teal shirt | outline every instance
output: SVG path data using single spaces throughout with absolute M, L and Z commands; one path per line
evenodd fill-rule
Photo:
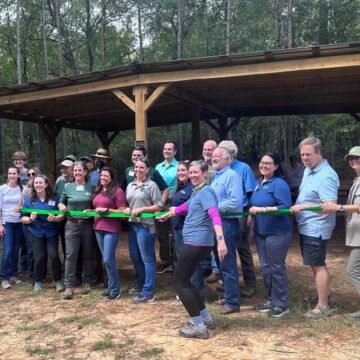
M 170 190 L 169 196 L 170 195 L 171 196 L 175 193 L 176 189 L 177 175 L 177 171 L 178 163 L 179 163 L 176 159 L 172 159 L 174 160 L 168 165 L 164 162 L 159 163 L 155 168 L 160 174 L 168 186 Z
M 89 182 L 88 182 L 83 185 L 78 185 L 73 182 L 71 183 L 66 183 L 64 189 L 61 194 L 60 203 L 62 203 L 66 206 L 68 210 L 79 210 L 81 211 L 87 209 L 93 209 L 92 200 L 92 194 L 96 186 Z M 79 217 L 79 219 L 83 219 L 86 217 Z M 75 217 L 69 217 L 67 218 L 77 218 Z

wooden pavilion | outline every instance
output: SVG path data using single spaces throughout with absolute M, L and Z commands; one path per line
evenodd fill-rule
M 259 116 L 305 114 L 349 113 L 359 120 L 360 104 L 360 42 L 312 47 L 178 60 L 155 63 L 135 63 L 122 67 L 18 85 L 0 87 L 0 117 L 4 118 L 37 123 L 43 131 L 49 144 L 49 172 L 56 172 L 56 138 L 62 127 L 93 131 L 98 135 L 103 147 L 108 148 L 111 142 L 121 131 L 135 128 L 136 142 L 147 144 L 147 127 L 191 122 L 193 154 L 200 154 L 199 121 L 204 120 L 224 138 L 227 132 L 242 116 Z M 230 117 L 234 119 L 230 124 L 226 119 Z

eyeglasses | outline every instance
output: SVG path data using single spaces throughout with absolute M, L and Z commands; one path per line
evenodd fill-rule
M 33 177 L 37 174 L 34 172 L 30 173 L 28 173 L 27 176 L 29 177 Z
M 15 163 L 16 162 L 20 162 L 21 161 L 22 162 L 26 160 L 22 159 L 13 159 Z
M 259 165 L 262 166 L 269 166 L 274 165 L 274 162 L 260 162 Z

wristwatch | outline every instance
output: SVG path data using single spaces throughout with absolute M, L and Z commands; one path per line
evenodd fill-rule
M 345 211 L 344 207 L 345 206 L 341 204 L 338 210 L 338 211 L 343 212 Z
M 223 235 L 219 235 L 215 238 L 218 240 L 224 240 L 224 236 Z

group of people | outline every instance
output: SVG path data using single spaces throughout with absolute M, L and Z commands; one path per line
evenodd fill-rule
M 218 281 L 218 290 L 224 293 L 220 306 L 224 316 L 240 311 L 241 297 L 254 296 L 256 280 L 250 242 L 256 243 L 265 289 L 265 301 L 256 307 L 256 312 L 267 313 L 270 318 L 279 318 L 289 313 L 289 294 L 286 266 L 286 257 L 292 240 L 293 224 L 290 214 L 280 212 L 287 208 L 296 216 L 304 265 L 311 266 L 317 292 L 317 305 L 303 315 L 309 319 L 329 315 L 332 310 L 329 302 L 330 278 L 326 265 L 326 246 L 335 227 L 335 211 L 347 211 L 347 245 L 353 246 L 347 270 L 360 295 L 360 245 L 356 236 L 360 203 L 357 198 L 360 184 L 357 178 L 350 192 L 348 205 L 337 205 L 339 182 L 337 174 L 322 155 L 320 140 L 311 136 L 298 144 L 303 167 L 294 160 L 289 171 L 292 182 L 285 181 L 278 155 L 270 152 L 263 154 L 259 162 L 259 180 L 255 177 L 249 165 L 237 159 L 238 148 L 233 141 L 226 140 L 218 143 L 210 139 L 203 144 L 203 160 L 190 161 L 176 161 L 177 148 L 173 141 L 166 141 L 163 150 L 164 161 L 150 168 L 145 147 L 136 147 L 132 153 L 132 165 L 127 168 L 119 187 L 114 169 L 108 166 L 110 159 L 105 149 L 100 149 L 92 156 L 83 156 L 78 162 L 74 156 L 67 156 L 60 164 L 61 175 L 53 188 L 47 177 L 34 168 L 27 170 L 28 184 L 22 189 L 21 178 L 25 179 L 20 160 L 19 152 L 14 154 L 14 166 L 8 169 L 8 182 L 0 187 L 0 206 L 1 214 L 0 235 L 4 237 L 1 267 L 1 284 L 4 289 L 22 281 L 18 278 L 18 261 L 20 245 L 23 237 L 28 246 L 27 257 L 34 259 L 33 271 L 34 291 L 40 291 L 47 272 L 47 257 L 50 258 L 56 290 L 64 291 L 64 299 L 73 299 L 79 268 L 82 274 L 82 293 L 89 293 L 97 267 L 96 252 L 100 253 L 106 270 L 107 290 L 100 296 L 112 302 L 121 296 L 121 287 L 115 256 L 121 225 L 119 218 L 103 216 L 93 217 L 86 214 L 91 210 L 99 214 L 122 213 L 128 217 L 129 231 L 128 238 L 129 254 L 134 266 L 136 283 L 129 291 L 135 304 L 155 302 L 156 273 L 174 269 L 173 281 L 177 296 L 191 317 L 179 331 L 181 336 L 206 339 L 216 326 L 214 319 L 206 307 L 204 281 Z M 346 157 L 358 176 L 360 175 L 360 147 L 354 147 Z M 64 284 L 61 279 L 61 264 L 58 252 L 58 238 L 60 234 L 65 260 Z M 237 254 L 239 255 L 245 286 L 240 288 Z M 160 243 L 159 264 L 156 268 L 155 243 L 156 236 Z M 206 263 L 211 263 L 212 274 L 205 280 L 204 269 Z M 360 311 L 347 316 L 360 321 Z M 159 218 L 151 215 L 160 211 L 166 212 Z M 46 214 L 47 209 L 61 211 L 55 214 Z M 311 211 L 314 206 L 321 206 L 321 211 Z M 291 196 L 298 192 L 294 205 Z M 15 212 L 20 207 L 31 211 Z

